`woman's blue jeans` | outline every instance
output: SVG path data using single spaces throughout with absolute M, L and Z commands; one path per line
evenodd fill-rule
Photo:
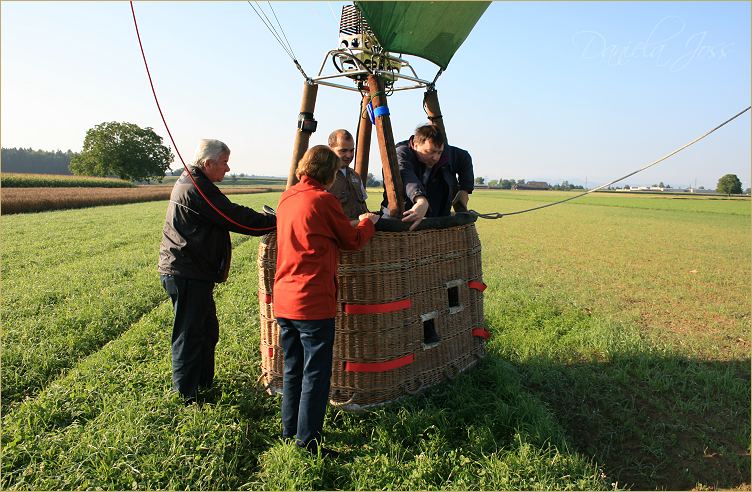
M 283 438 L 296 438 L 296 444 L 315 453 L 320 442 L 331 380 L 335 322 L 334 318 L 319 320 L 292 320 L 284 318 L 277 318 L 277 322 L 280 327 L 280 337 L 284 355 L 284 369 L 282 410 Z

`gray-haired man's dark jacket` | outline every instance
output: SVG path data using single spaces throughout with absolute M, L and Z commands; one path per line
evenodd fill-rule
M 213 205 L 236 224 L 234 224 L 221 216 L 198 191 L 185 170 L 173 187 L 166 215 L 160 252 L 158 272 L 163 275 L 175 276 L 213 282 L 223 282 L 227 279 L 231 258 L 230 231 L 248 235 L 261 236 L 276 229 L 276 216 L 259 213 L 250 208 L 233 203 L 204 174 L 200 168 L 189 166 L 190 171 L 202 192 Z

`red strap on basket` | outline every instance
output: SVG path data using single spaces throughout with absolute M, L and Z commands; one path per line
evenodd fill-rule
M 261 349 L 262 355 L 264 354 L 264 350 L 266 347 L 268 357 L 273 358 L 274 356 L 274 348 L 270 346 L 266 346 L 265 348 L 262 344 Z
M 264 303 L 268 304 L 272 303 L 272 296 L 268 294 L 264 294 L 261 298 L 261 301 Z
M 346 362 L 345 367 L 345 371 L 358 372 L 379 372 L 397 368 L 412 363 L 414 360 L 414 354 L 409 354 L 409 355 L 390 361 L 378 363 L 360 363 Z
M 479 336 L 485 338 L 483 339 L 488 339 L 490 336 L 490 332 L 487 331 L 483 329 L 473 329 L 472 334 L 474 336 Z
M 410 308 L 411 306 L 411 299 L 407 299 L 405 300 L 382 304 L 362 305 L 345 304 L 344 309 L 345 313 L 350 314 L 374 314 L 385 313 Z
M 486 285 L 480 282 L 474 281 L 470 281 L 468 285 L 469 287 L 480 291 L 483 292 L 487 287 Z

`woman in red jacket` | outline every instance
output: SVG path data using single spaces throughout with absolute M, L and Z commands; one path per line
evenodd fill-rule
M 336 197 L 326 192 L 335 180 L 335 174 L 342 164 L 339 156 L 326 146 L 315 146 L 307 151 L 298 164 L 296 174 L 300 181 L 281 195 L 277 210 L 277 265 L 274 287 L 274 309 L 284 353 L 284 369 L 282 410 L 283 438 L 295 440 L 296 444 L 314 453 L 318 452 L 330 385 L 338 288 L 337 267 L 339 249 L 358 250 L 375 234 L 374 224 L 380 217 L 371 213 L 362 214 L 358 225 L 353 227 Z M 337 455 L 333 451 L 321 449 L 324 455 Z

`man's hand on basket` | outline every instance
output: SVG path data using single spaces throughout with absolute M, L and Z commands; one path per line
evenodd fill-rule
M 404 212 L 402 222 L 414 222 L 409 230 L 414 230 L 423 219 L 428 210 L 429 206 L 428 199 L 424 196 L 417 196 L 415 199 L 415 204 L 411 209 Z

